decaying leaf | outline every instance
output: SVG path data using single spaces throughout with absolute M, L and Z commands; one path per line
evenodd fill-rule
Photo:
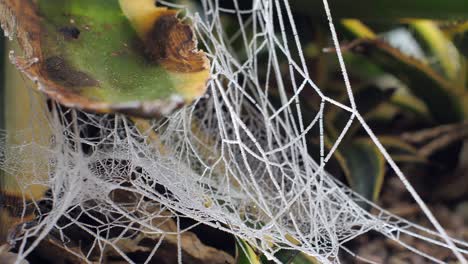
M 189 263 L 208 263 L 219 264 L 234 263 L 234 258 L 226 252 L 217 249 L 203 244 L 195 234 L 189 231 L 184 232 L 180 234 L 180 238 L 176 235 L 178 231 L 177 226 L 171 214 L 167 211 L 167 216 L 153 220 L 152 226 L 156 227 L 166 234 L 153 234 L 155 232 L 141 233 L 136 237 L 132 239 L 122 239 L 116 244 L 120 249 L 127 253 L 139 253 L 143 255 L 149 255 L 155 246 L 159 244 L 157 252 L 153 257 L 151 263 L 176 263 L 178 258 L 177 253 L 178 242 L 180 244 L 183 261 Z M 113 256 L 118 257 L 118 253 L 111 249 L 105 256 L 109 257 Z
M 24 260 L 17 262 L 16 262 L 18 257 L 17 254 L 10 252 L 9 251 L 9 245 L 8 245 L 5 244 L 0 246 L 0 263 L 5 264 L 12 264 L 16 263 L 23 264 L 28 264 L 28 262 Z
M 146 260 L 153 250 L 155 246 L 158 246 L 156 254 L 151 257 L 150 263 L 176 263 L 178 258 L 177 251 L 178 244 L 177 235 L 174 234 L 163 237 L 159 235 L 149 235 L 141 234 L 133 239 L 122 239 L 116 244 L 121 251 L 129 255 L 133 256 L 134 260 Z M 234 258 L 227 253 L 223 251 L 204 245 L 194 233 L 187 231 L 182 234 L 180 242 L 182 257 L 184 263 L 201 263 L 225 264 L 234 263 Z M 37 250 L 37 254 L 45 260 L 52 262 L 55 260 L 60 259 L 68 263 L 76 264 L 89 263 L 83 259 L 87 257 L 78 246 L 71 247 L 68 243 L 66 247 L 63 243 L 51 238 L 47 238 L 41 242 Z M 128 263 L 114 250 L 110 246 L 105 255 L 107 259 L 105 263 Z M 167 227 L 171 225 L 175 227 L 175 223 L 172 219 L 168 219 L 163 227 Z M 161 243 L 158 242 L 162 239 Z
M 119 112 L 146 117 L 155 117 L 168 114 L 181 105 L 189 103 L 204 93 L 209 75 L 209 62 L 202 51 L 198 51 L 195 35 L 190 25 L 180 22 L 174 10 L 156 7 L 152 0 L 107 0 L 103 1 L 83 0 L 0 0 L 1 21 L 4 28 L 17 39 L 24 54 L 24 58 L 17 57 L 14 62 L 28 77 L 36 81 L 38 89 L 65 106 L 103 113 L 112 112 Z

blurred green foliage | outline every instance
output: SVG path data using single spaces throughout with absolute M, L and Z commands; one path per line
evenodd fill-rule
M 397 112 L 404 114 L 408 112 L 408 106 L 415 102 L 422 104 L 425 111 L 407 118 L 408 122 L 420 122 L 421 127 L 434 127 L 446 124 L 462 122 L 466 119 L 468 111 L 468 93 L 466 85 L 466 67 L 467 59 L 458 49 L 463 48 L 459 44 L 455 44 L 457 36 L 463 36 L 466 32 L 458 28 L 455 34 L 453 29 L 455 25 L 442 27 L 438 22 L 422 19 L 401 19 L 393 27 L 399 27 L 411 33 L 420 49 L 424 51 L 425 57 L 417 57 L 405 52 L 405 47 L 396 47 L 369 27 L 360 21 L 354 20 L 342 20 L 342 26 L 349 39 L 349 44 L 345 45 L 345 50 L 352 55 L 356 55 L 375 65 L 382 70 L 382 75 L 390 75 L 397 78 L 403 84 L 396 89 L 405 91 L 399 94 L 399 104 L 392 104 Z M 423 155 L 402 140 L 398 133 L 402 133 L 411 128 L 407 126 L 399 130 L 394 137 L 386 137 L 382 144 L 386 145 L 391 154 L 405 149 L 405 158 L 397 161 L 404 162 L 420 162 L 425 163 L 428 155 Z M 377 199 L 380 186 L 374 182 L 381 182 L 382 172 L 375 171 L 373 180 L 358 171 L 355 173 L 347 173 L 349 181 L 353 187 L 352 181 L 364 182 L 367 187 L 360 186 L 356 190 L 368 198 Z M 376 100 L 369 96 L 361 97 L 357 96 L 356 100 L 359 106 L 365 106 Z M 378 111 L 377 106 L 372 109 L 366 107 L 366 112 Z M 346 145 L 343 152 L 353 156 L 357 154 L 346 150 Z M 392 123 L 388 127 L 395 126 L 395 121 L 388 118 L 387 122 Z M 366 166 L 366 162 L 362 162 L 358 167 Z M 392 131 L 383 130 L 382 133 L 391 133 Z M 420 120 L 420 116 L 426 116 L 425 120 Z M 375 188 L 371 193 L 367 188 Z M 383 104 L 391 103 L 391 99 Z M 413 113 L 418 110 L 413 109 Z M 391 147 L 387 145 L 393 143 Z
M 332 12 L 337 18 L 353 17 L 340 20 L 339 35 L 350 75 L 358 110 L 378 134 L 379 139 L 394 160 L 409 174 L 416 168 L 424 174 L 426 185 L 448 181 L 453 186 L 454 182 L 439 175 L 453 174 L 459 163 L 468 161 L 459 160 L 460 150 L 467 135 L 457 137 L 455 131 L 466 129 L 468 113 L 468 22 L 464 20 L 468 13 L 466 1 L 453 1 L 449 3 L 440 1 L 369 1 L 361 0 L 362 4 L 346 1 L 331 1 Z M 341 174 L 351 187 L 369 200 L 378 201 L 385 175 L 389 173 L 383 156 L 358 122 L 352 122 L 344 138 L 325 168 L 339 178 Z M 333 49 L 324 54 L 321 50 L 332 45 L 327 39 L 327 25 L 318 22 L 323 18 L 323 9 L 316 9 L 307 1 L 299 1 L 292 5 L 305 17 L 304 21 L 314 21 L 309 43 L 304 43 L 304 51 L 309 60 L 312 77 L 326 94 L 330 94 L 344 104 L 349 104 Z M 351 116 L 349 112 L 333 107 L 326 110 L 325 136 L 324 141 L 326 149 L 330 151 Z M 296 262 L 304 254 L 291 250 L 280 250 L 276 257 L 286 263 L 314 263 L 310 258 Z M 309 103 L 303 106 L 305 113 L 310 113 L 309 117 L 305 116 L 305 123 L 318 111 L 317 99 L 310 94 Z M 310 136 L 310 155 L 318 153 L 320 143 L 316 132 Z M 398 40 L 392 33 L 397 30 L 408 33 Z M 410 53 L 411 47 L 420 50 L 420 54 Z M 369 8 L 346 8 L 350 6 L 365 6 Z M 444 188 L 444 184 L 439 184 L 437 192 Z M 457 195 L 464 195 L 464 191 L 457 191 Z M 260 257 L 261 261 L 268 263 L 265 257 Z M 453 199 L 454 191 L 449 190 Z M 413 20 L 407 17 L 420 17 Z

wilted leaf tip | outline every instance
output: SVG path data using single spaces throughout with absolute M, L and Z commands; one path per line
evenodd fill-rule
M 73 69 L 73 67 L 68 64 L 66 60 L 61 57 L 57 56 L 53 56 L 46 59 L 43 65 L 44 69 L 48 75 L 49 78 L 55 81 L 63 84 L 69 87 L 81 87 L 94 86 L 98 85 L 98 81 L 95 80 L 87 74 L 83 72 Z
M 197 42 L 192 27 L 187 24 L 181 23 L 176 16 L 177 12 L 174 10 L 170 10 L 164 7 L 157 7 L 153 0 L 120 0 L 119 2 L 123 12 L 129 20 L 142 41 L 144 42 L 146 51 L 152 60 L 163 65 L 169 71 L 186 73 L 203 71 L 209 69 L 209 62 L 203 51 L 197 51 Z
M 195 72 L 202 71 L 208 68 L 208 62 L 203 52 L 197 51 L 196 42 L 192 29 L 189 25 L 180 23 L 176 17 L 171 15 L 161 17 L 157 22 L 152 30 L 148 34 L 147 43 L 150 54 L 153 58 L 159 61 L 170 71 L 183 72 Z

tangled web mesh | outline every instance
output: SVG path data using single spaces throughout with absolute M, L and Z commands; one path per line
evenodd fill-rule
M 182 228 L 179 223 L 181 218 L 189 218 L 230 233 L 249 242 L 271 259 L 278 262 L 274 255 L 279 249 L 295 249 L 316 257 L 321 263 L 339 263 L 338 253 L 342 251 L 354 254 L 343 245 L 348 241 L 373 229 L 413 251 L 439 263 L 444 262 L 407 244 L 398 238 L 405 234 L 438 246 L 449 248 L 461 262 L 465 263 L 463 256 L 468 253 L 468 244 L 448 237 L 369 128 L 356 108 L 327 3 L 324 4 L 331 31 L 349 98 L 349 105 L 342 104 L 324 94 L 309 76 L 300 41 L 300 32 L 296 29 L 288 1 L 256 0 L 249 9 L 239 10 L 237 1 L 202 0 L 202 12 L 187 11 L 187 16 L 193 23 L 200 43 L 210 58 L 212 71 L 206 95 L 162 120 L 145 121 L 121 115 L 96 115 L 62 107 L 43 98 L 33 100 L 31 124 L 40 122 L 50 130 L 51 137 L 24 142 L 21 138 L 34 133 L 26 131 L 15 135 L 3 134 L 3 140 L 20 144 L 2 144 L 4 156 L 0 165 L 8 174 L 18 176 L 18 181 L 43 186 L 48 190 L 46 197 L 39 201 L 24 199 L 25 208 L 32 208 L 38 213 L 34 220 L 20 226 L 10 239 L 18 245 L 20 257 L 26 257 L 47 235 L 59 240 L 75 255 L 86 260 L 98 252 L 97 260 L 103 260 L 106 252 L 113 251 L 131 263 L 120 243 L 142 232 L 158 240 L 148 258 L 155 254 L 165 237 L 175 236 L 178 242 L 178 261 L 182 262 L 181 235 L 196 225 Z M 326 172 L 326 164 L 353 122 L 360 122 L 437 230 L 431 231 L 393 215 L 369 202 L 343 185 Z M 338 107 L 349 112 L 349 120 L 331 149 L 324 147 L 324 110 L 329 107 Z M 70 244 L 73 236 L 63 231 L 72 225 L 93 242 L 78 253 Z M 306 118 L 301 105 L 301 96 L 305 93 L 314 93 L 320 104 L 319 110 Z M 321 146 L 316 159 L 311 158 L 307 140 L 315 134 Z M 238 32 L 226 34 L 223 16 L 233 16 Z M 175 230 L 163 229 L 163 223 L 169 219 L 175 219 Z M 372 214 L 360 207 L 365 203 L 375 208 Z M 174 5 L 160 1 L 164 5 Z

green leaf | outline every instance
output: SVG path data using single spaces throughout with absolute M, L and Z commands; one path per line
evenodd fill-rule
M 333 154 L 333 158 L 327 162 L 332 162 L 332 166 L 325 168 L 328 170 L 337 166 L 340 168 L 351 188 L 365 197 L 370 200 L 375 200 L 377 199 L 381 189 L 385 173 L 385 161 L 379 150 L 372 141 L 366 138 L 352 138 L 347 141 L 344 141 Z M 329 151 L 333 147 L 333 142 L 329 137 L 325 136 L 324 141 L 325 148 Z M 311 140 L 311 146 L 314 149 L 318 148 L 318 142 Z M 363 204 L 364 208 L 369 209 L 367 205 Z M 334 175 L 337 175 L 335 171 Z
M 429 110 L 425 104 L 418 98 L 404 90 L 400 89 L 391 97 L 391 104 L 396 106 L 402 110 L 415 114 L 419 119 L 427 121 L 431 119 L 431 114 L 430 116 Z
M 311 257 L 304 253 L 300 252 L 296 250 L 281 250 L 276 254 L 275 255 L 280 261 L 285 264 L 319 264 L 319 263 L 315 258 Z
M 260 259 L 259 257 L 251 246 L 245 241 L 241 239 L 237 239 L 236 246 L 236 264 L 261 264 Z
M 296 250 L 286 249 L 280 249 L 275 255 L 275 256 L 281 263 L 286 264 L 319 264 L 319 262 L 313 257 L 309 256 L 306 254 L 302 252 Z M 268 261 L 266 257 L 263 254 L 261 257 L 261 263 L 264 264 L 275 263 L 272 261 Z
M 413 94 L 419 98 L 425 103 L 434 119 L 441 123 L 449 123 L 463 120 L 468 111 L 465 102 L 467 95 L 459 85 L 449 81 L 437 73 L 428 65 L 414 58 L 404 54 L 399 50 L 380 40 L 369 40 L 363 39 L 352 43 L 347 48 L 356 53 L 363 55 L 386 71 L 393 74 L 406 84 Z
M 118 0 L 41 0 L 36 2 L 25 0 L 1 0 L 0 7 L 12 13 L 13 17 L 2 16 L 2 24 L 8 27 L 8 22 L 14 20 L 17 25 L 16 30 L 19 42 L 27 58 L 38 58 L 38 62 L 26 67 L 30 61 L 17 60 L 18 67 L 24 67 L 26 75 L 37 80 L 41 91 L 64 105 L 99 112 L 120 112 L 149 117 L 169 114 L 174 109 L 193 100 L 205 92 L 206 82 L 209 77 L 209 64 L 203 52 L 196 51 L 194 33 L 189 25 L 180 23 L 176 17 L 176 11 L 155 7 L 153 0 L 136 0 L 121 6 Z M 151 27 L 144 27 L 145 23 L 153 22 Z
M 365 139 L 355 139 L 351 143 L 346 144 L 339 148 L 343 160 L 339 160 L 343 168 L 348 181 L 352 189 L 370 200 L 375 200 L 377 199 L 381 189 L 385 172 L 385 161 L 378 148 L 371 142 Z
M 360 38 L 373 39 L 377 38 L 377 35 L 366 25 L 362 22 L 356 19 L 343 19 L 342 18 L 341 23 L 348 34 L 355 38 Z
M 313 257 L 307 255 L 307 254 L 300 252 L 302 253 L 297 254 L 297 256 L 292 260 L 291 264 L 320 264 L 320 262 Z
M 300 253 L 300 251 L 289 249 L 280 249 L 274 255 L 277 260 L 284 264 L 288 264 L 292 263 L 293 259 Z M 275 263 L 274 261 L 269 261 L 266 256 L 262 254 L 260 258 L 260 260 L 262 264 L 266 264 Z
M 407 92 L 406 89 L 400 89 L 403 87 L 399 87 L 390 99 L 390 103 L 404 110 L 417 115 L 417 117 L 426 120 L 430 120 L 431 118 L 426 105 L 420 100 L 413 95 Z M 342 19 L 341 22 L 346 33 L 353 39 L 377 39 L 377 35 L 366 25 L 362 22 L 356 19 Z M 427 34 L 423 34 L 427 37 L 427 41 L 431 41 L 431 38 L 442 37 L 445 42 L 436 44 L 434 48 L 440 56 L 444 55 L 448 52 L 443 52 L 440 47 L 442 43 L 448 45 L 447 41 L 450 42 L 443 34 L 438 28 L 432 28 L 432 24 L 427 27 L 424 23 L 420 28 L 426 28 L 431 26 Z M 389 105 L 376 104 L 374 110 L 368 114 L 367 118 L 373 118 L 377 116 L 381 119 L 382 115 L 386 116 L 390 116 L 392 112 L 388 111 Z M 354 54 L 349 54 L 345 57 L 352 63 L 359 60 L 366 60 L 361 56 L 357 56 Z M 365 73 L 369 72 L 369 66 L 362 63 L 352 67 L 353 73 L 362 68 L 366 70 Z M 384 72 L 380 69 L 377 76 L 381 76 Z M 368 79 L 373 77 L 364 75 L 363 77 Z M 372 60 L 367 60 L 366 63 L 372 63 Z M 410 20 L 413 21 L 424 21 L 422 20 Z M 451 66 L 456 63 L 451 62 Z M 441 40 L 437 39 L 439 42 L 443 42 Z M 443 57 L 443 59 L 447 59 L 447 57 Z M 447 63 L 449 62 L 445 61 L 443 62 Z M 373 101 L 371 98 L 369 101 Z
M 409 24 L 418 37 L 425 48 L 429 50 L 431 58 L 434 58 L 436 63 L 440 66 L 441 70 L 445 77 L 451 80 L 455 80 L 460 74 L 460 56 L 454 45 L 447 37 L 439 27 L 436 22 L 430 20 L 420 19 L 410 20 Z
M 466 57 L 468 57 L 468 21 L 463 21 L 459 22 L 451 22 L 447 24 L 442 24 L 441 27 L 444 32 L 449 38 L 453 40 L 453 42 L 457 47 L 462 54 Z

